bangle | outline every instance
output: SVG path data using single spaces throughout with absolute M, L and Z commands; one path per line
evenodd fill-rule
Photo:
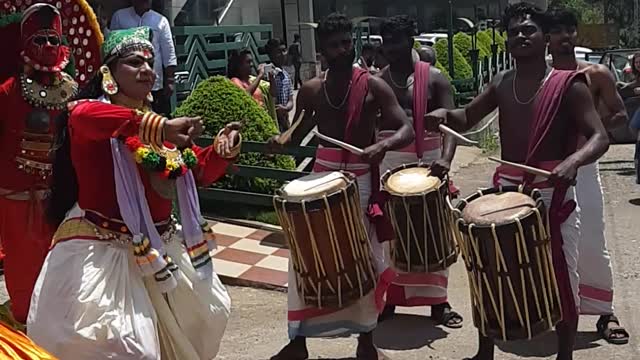
M 158 121 L 158 125 L 157 130 L 155 136 L 156 145 L 160 147 L 164 146 L 165 135 L 164 132 L 165 125 L 168 120 L 167 118 L 161 117 L 160 117 Z

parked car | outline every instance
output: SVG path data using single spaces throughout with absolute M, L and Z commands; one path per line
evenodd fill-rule
M 433 47 L 438 40 L 443 39 L 447 39 L 448 35 L 445 33 L 423 33 L 415 37 L 415 40 L 419 42 L 421 46 L 426 46 Z

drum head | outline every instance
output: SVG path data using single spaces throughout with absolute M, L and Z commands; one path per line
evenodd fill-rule
M 420 167 L 412 167 L 395 172 L 389 177 L 384 187 L 389 191 L 393 193 L 405 195 L 411 195 L 420 194 L 438 188 L 441 184 L 441 180 L 435 176 L 430 176 L 431 172 L 428 168 Z
M 500 193 L 484 195 L 473 201 L 463 209 L 463 219 L 467 224 L 486 225 L 494 224 L 499 225 L 511 222 L 517 219 L 521 219 L 530 213 L 536 206 L 536 202 L 528 195 L 517 192 Z
M 289 201 L 296 201 L 316 199 L 324 195 L 328 195 L 340 190 L 345 189 L 351 180 L 341 172 L 322 172 L 320 173 L 315 173 L 295 180 L 285 185 L 282 189 L 282 197 Z

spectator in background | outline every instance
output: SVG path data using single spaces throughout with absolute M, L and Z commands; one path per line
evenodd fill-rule
M 119 30 L 139 27 L 144 26 L 151 28 L 153 35 L 152 41 L 155 54 L 154 71 L 156 74 L 156 82 L 153 87 L 152 94 L 154 98 L 153 103 L 153 109 L 156 113 L 168 116 L 171 112 L 171 104 L 170 100 L 175 88 L 175 72 L 177 64 L 177 59 L 170 24 L 167 18 L 161 14 L 151 9 L 152 0 L 131 0 L 132 6 L 127 8 L 121 9 L 115 12 L 111 21 L 111 30 Z
M 254 67 L 253 56 L 249 50 L 243 50 L 237 53 L 233 53 L 228 60 L 227 76 L 235 85 L 244 90 L 261 106 L 265 108 L 268 112 L 265 95 L 264 88 L 261 84 L 266 76 L 268 76 L 271 83 L 273 82 L 273 76 L 270 74 L 265 74 L 265 68 L 264 64 L 260 64 L 258 68 L 258 76 L 252 76 L 252 71 Z
M 286 62 L 287 54 L 287 50 L 286 45 L 279 39 L 275 38 L 268 41 L 265 47 L 266 52 L 273 66 L 271 70 L 274 80 L 271 86 L 275 86 L 275 91 L 271 91 L 275 94 L 275 102 L 277 118 L 279 126 L 281 132 L 286 131 L 290 125 L 289 114 L 293 109 L 294 104 L 292 83 L 289 74 L 282 68 Z
M 374 44 L 368 42 L 363 44 L 360 58 L 357 64 L 360 68 L 368 70 L 372 74 L 378 73 L 380 69 L 376 65 L 375 63 L 377 48 Z
M 295 33 L 294 38 L 294 42 L 289 46 L 288 56 L 289 60 L 294 67 L 295 71 L 294 76 L 294 89 L 297 90 L 302 84 L 301 72 L 302 58 L 301 52 L 300 35 Z
M 433 47 L 426 46 L 417 51 L 419 52 L 418 53 L 421 61 L 428 63 L 433 66 L 436 65 L 437 60 L 435 49 L 431 48 Z

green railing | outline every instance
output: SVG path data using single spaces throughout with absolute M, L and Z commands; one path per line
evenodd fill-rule
M 224 189 L 210 187 L 199 189 L 200 200 L 204 203 L 209 202 L 224 201 L 247 205 L 262 206 L 268 207 L 272 205 L 273 194 L 262 194 L 243 191 Z M 253 178 L 257 177 L 277 180 L 282 181 L 290 181 L 309 174 L 309 172 L 303 171 L 277 169 L 251 166 L 245 165 L 233 165 L 227 169 L 227 174 L 247 178 Z M 273 153 L 293 156 L 297 158 L 315 158 L 316 147 L 308 146 L 287 146 Z M 241 153 L 259 153 L 264 154 L 269 152 L 266 143 L 254 142 L 243 142 Z M 205 138 L 198 140 L 198 145 L 203 146 L 208 146 L 212 144 L 212 138 Z
M 242 26 L 196 26 L 178 27 L 172 28 L 176 45 L 176 52 L 178 59 L 176 93 L 172 100 L 173 108 L 183 100 L 199 82 L 213 75 L 222 75 L 226 73 L 227 60 L 233 51 L 247 49 L 252 52 L 256 64 L 267 61 L 267 57 L 262 53 L 261 49 L 272 36 L 272 25 L 246 25 Z

